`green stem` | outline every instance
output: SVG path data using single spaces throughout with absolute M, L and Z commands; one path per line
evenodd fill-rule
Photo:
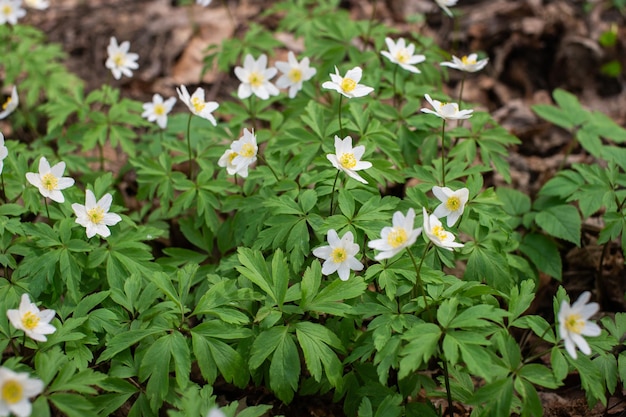
M 253 96 L 251 95 L 249 98 L 249 113 L 250 115 L 253 128 L 256 132 L 256 109 L 255 109 Z
M 336 185 L 340 171 L 338 170 L 334 180 L 331 194 L 330 209 L 330 216 L 332 216 L 334 211 L 333 204 L 334 206 L 334 194 Z
M 259 153 L 257 156 L 270 170 L 274 176 L 277 182 L 281 181 L 280 180 L 278 176 L 274 170 L 264 157 L 263 159 L 263 157 Z
M 100 171 L 104 171 L 104 160 L 103 145 L 100 141 L 96 142 L 98 143 L 99 157 Z M 107 129 L 107 133 L 106 137 L 108 138 L 108 126 Z
M 228 5 L 228 4 L 227 0 L 222 0 L 222 3 L 227 12 L 228 16 L 232 23 L 234 28 L 238 27 L 237 26 L 235 19 Z
M 442 125 L 441 137 L 442 141 L 441 162 L 441 168 L 442 186 L 444 187 L 446 186 L 445 179 L 445 169 L 446 157 L 445 136 L 445 131 L 446 119 L 441 119 L 443 120 Z
M 191 146 L 190 135 L 190 130 L 191 122 L 193 114 L 191 112 L 189 115 L 187 126 L 187 133 L 186 135 L 188 152 L 189 170 L 189 178 L 193 180 L 193 159 Z
M 45 207 L 48 219 L 50 219 L 51 220 L 48 206 L 47 199 L 46 197 L 42 197 L 44 198 Z
M 407 246 L 406 249 L 411 259 L 413 264 L 416 271 L 416 283 L 414 289 L 417 288 L 421 294 L 423 298 L 425 311 L 430 309 L 427 301 L 426 294 L 421 277 L 421 270 L 423 263 L 428 251 L 432 247 L 432 243 L 433 242 L 429 241 L 425 249 L 422 257 L 418 266 L 415 260 L 414 256 Z M 418 297 L 413 290 L 413 298 Z
M 444 378 L 448 404 L 448 413 L 449 417 L 454 417 L 453 412 L 453 405 L 450 385 L 450 381 L 448 367 L 447 359 L 444 356 L 442 359 L 443 364 Z
M 399 109 L 397 109 L 398 105 L 397 99 L 398 97 L 396 89 L 396 78 L 398 70 L 398 66 L 397 63 L 394 67 L 392 86 L 393 90 L 393 100 L 394 108 L 396 108 L 399 112 Z
M 368 27 L 365 36 L 365 42 L 364 51 L 366 50 L 369 44 L 373 22 L 375 18 L 377 2 L 377 0 L 373 0 L 373 7 L 371 16 L 368 22 Z
M 343 95 L 340 95 L 339 100 L 338 116 L 339 118 L 339 126 L 341 138 L 342 140 L 344 137 L 344 132 L 342 122 L 342 107 Z
M 0 172 L 0 178 L 2 190 L 1 197 L 2 195 L 2 200 L 6 203 L 7 201 L 5 187 L 4 177 L 3 173 Z

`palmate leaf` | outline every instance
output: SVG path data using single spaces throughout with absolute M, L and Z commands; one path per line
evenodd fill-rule
M 297 338 L 304 355 L 305 361 L 308 369 L 313 377 L 317 382 L 321 382 L 322 372 L 322 366 L 330 383 L 333 387 L 340 388 L 342 381 L 342 367 L 341 363 L 331 347 L 343 352 L 344 349 L 338 337 L 331 331 L 325 327 L 319 324 L 307 322 L 300 322 L 295 325 Z
M 235 267 L 242 275 L 261 288 L 265 294 L 271 297 L 276 304 L 282 307 L 286 292 L 289 280 L 289 275 L 283 255 L 280 249 L 275 252 L 271 272 L 266 263 L 260 251 L 256 251 L 246 248 L 240 247 L 238 250 L 238 258 L 242 265 Z
M 566 240 L 580 246 L 581 224 L 581 219 L 577 209 L 573 205 L 564 204 L 545 208 L 536 215 L 535 220 L 538 226 L 552 236 Z
M 246 370 L 246 365 L 244 359 L 237 351 L 227 344 L 215 338 L 207 336 L 192 330 L 192 346 L 195 359 L 203 376 L 209 384 L 214 383 L 218 375 L 222 375 L 226 381 L 242 387 L 248 382 L 249 374 Z

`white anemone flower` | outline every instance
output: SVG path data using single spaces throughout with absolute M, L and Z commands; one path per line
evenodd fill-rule
M 335 154 L 327 154 L 327 158 L 335 168 L 346 173 L 350 177 L 362 183 L 367 184 L 367 181 L 360 176 L 356 171 L 367 169 L 373 166 L 371 163 L 366 161 L 360 161 L 365 151 L 365 147 L 362 145 L 352 148 L 352 139 L 349 135 L 342 140 L 337 136 L 335 136 Z
M 414 54 L 415 48 L 414 44 L 408 44 L 407 46 L 404 38 L 399 38 L 395 43 L 391 38 L 387 37 L 385 40 L 389 51 L 381 51 L 381 54 L 391 61 L 391 62 L 399 65 L 400 67 L 413 73 L 419 73 L 421 72 L 415 65 L 425 61 L 426 55 Z
M 0 109 L 0 120 L 5 118 L 11 114 L 19 105 L 19 95 L 18 97 L 16 86 L 13 86 L 11 94 L 2 105 Z
M 176 97 L 171 97 L 164 101 L 162 96 L 154 93 L 152 102 L 144 103 L 143 106 L 144 111 L 141 116 L 152 122 L 156 122 L 161 129 L 165 129 L 167 125 L 167 116 L 172 109 L 176 101 Z
M 3 169 L 4 160 L 8 155 L 8 150 L 6 146 L 5 145 L 4 137 L 2 133 L 0 131 L 0 174 L 2 173 Z
M 460 59 L 455 56 L 452 56 L 452 62 L 447 61 L 440 63 L 440 65 L 467 72 L 476 72 L 482 70 L 487 64 L 490 58 L 486 58 L 481 60 L 477 60 L 477 53 L 473 53 L 468 56 L 464 56 Z
M 28 294 L 22 294 L 20 304 L 18 309 L 11 309 L 7 310 L 7 316 L 12 324 L 16 329 L 24 331 L 26 335 L 35 340 L 44 342 L 47 341 L 46 335 L 54 333 L 56 329 L 53 325 L 49 324 L 55 315 L 55 311 L 48 309 L 40 311 L 36 304 L 32 303 Z
M 409 247 L 414 244 L 417 238 L 422 233 L 422 228 L 414 229 L 415 212 L 413 208 L 410 208 L 405 217 L 400 211 L 396 211 L 393 215 L 391 227 L 387 226 L 381 230 L 381 239 L 373 240 L 367 244 L 371 248 L 382 252 L 374 257 L 377 261 L 390 258 L 394 256 L 404 249 Z
M 186 86 L 182 85 L 176 89 L 179 97 L 187 106 L 192 113 L 209 121 L 215 126 L 217 125 L 216 120 L 212 113 L 214 111 L 219 107 L 218 103 L 214 101 L 205 102 L 205 91 L 200 87 L 197 88 L 194 93 L 190 96 Z
M 431 242 L 444 249 L 451 251 L 456 248 L 465 246 L 461 243 L 455 241 L 455 235 L 445 230 L 439 220 L 434 214 L 429 215 L 424 207 L 423 212 L 424 219 L 423 228 L 424 232 Z
M 433 114 L 445 120 L 453 120 L 468 119 L 472 116 L 473 110 L 459 110 L 459 107 L 457 103 L 443 103 L 437 100 L 433 100 L 427 93 L 425 96 L 426 100 L 430 103 L 434 110 L 426 108 L 422 108 L 421 111 L 425 113 Z
M 24 0 L 24 4 L 25 3 L 27 7 L 39 10 L 44 10 L 48 8 L 49 6 L 49 1 L 47 0 Z
M 87 238 L 91 238 L 97 234 L 104 238 L 110 236 L 110 230 L 107 228 L 116 224 L 122 220 L 122 219 L 117 213 L 108 213 L 112 202 L 112 197 L 110 193 L 106 193 L 97 203 L 94 193 L 90 190 L 86 190 L 85 206 L 74 202 L 71 206 L 76 216 L 76 223 L 86 228 L 86 232 Z
M 577 358 L 576 347 L 587 356 L 591 353 L 590 347 L 583 336 L 599 336 L 601 332 L 600 326 L 588 320 L 600 310 L 597 302 L 587 303 L 592 295 L 587 291 L 582 293 L 574 304 L 570 306 L 568 302 L 563 299 L 558 315 L 560 337 L 564 340 L 566 350 L 573 359 Z
M 296 96 L 297 92 L 301 90 L 303 82 L 312 78 L 316 73 L 316 69 L 309 66 L 309 57 L 304 57 L 299 63 L 293 52 L 289 51 L 287 62 L 281 61 L 276 61 L 275 66 L 282 74 L 276 82 L 276 86 L 280 88 L 289 88 L 288 94 L 290 98 L 294 98 Z
M 232 175 L 237 174 L 245 178 L 248 176 L 248 169 L 250 165 L 254 163 L 257 159 L 258 148 L 254 132 L 244 128 L 244 131 L 242 137 L 232 143 L 230 149 L 227 150 L 218 161 L 218 165 L 221 167 L 226 167 L 228 174 Z
M 201 7 L 206 7 L 211 4 L 212 0 L 196 0 L 196 4 L 203 6 Z
M 39 162 L 39 173 L 34 173 L 30 172 L 26 173 L 26 178 L 30 184 L 38 188 L 42 196 L 49 198 L 54 201 L 60 203 L 64 203 L 64 197 L 61 191 L 74 185 L 74 179 L 69 177 L 62 177 L 65 170 L 65 162 L 60 162 L 51 167 L 46 158 L 42 156 Z
M 111 37 L 110 42 L 107 48 L 108 57 L 105 63 L 106 68 L 110 69 L 115 79 L 117 80 L 121 79 L 122 75 L 129 77 L 132 77 L 132 70 L 136 70 L 140 67 L 136 61 L 140 58 L 138 54 L 129 52 L 130 45 L 130 41 L 125 41 L 118 45 L 118 41 L 115 37 Z
M 0 416 L 8 416 L 12 413 L 18 417 L 27 417 L 31 415 L 32 411 L 32 406 L 28 399 L 38 395 L 44 390 L 44 382 L 37 378 L 30 378 L 29 373 L 17 373 L 5 367 L 0 367 Z
M 243 67 L 237 66 L 234 71 L 241 83 L 238 89 L 238 97 L 243 100 L 249 97 L 253 94 L 263 100 L 267 100 L 271 96 L 275 96 L 279 94 L 277 87 L 269 81 L 272 78 L 276 75 L 277 69 L 273 67 L 267 67 L 267 57 L 264 53 L 256 60 L 248 53 L 244 60 Z
M 0 0 L 0 25 L 3 25 L 7 23 L 14 25 L 16 25 L 18 20 L 25 16 L 26 12 L 21 6 L 21 0 Z
M 469 198 L 469 191 L 466 187 L 455 191 L 447 187 L 433 186 L 432 191 L 435 196 L 442 203 L 436 207 L 433 213 L 437 218 L 447 217 L 447 226 L 452 227 L 460 217 L 463 214 L 464 208 Z
M 361 84 L 358 84 L 362 77 L 362 69 L 359 67 L 355 67 L 348 71 L 344 77 L 341 76 L 337 67 L 335 67 L 335 74 L 329 74 L 332 81 L 327 81 L 322 84 L 323 88 L 334 90 L 349 98 L 363 97 L 371 93 L 375 89 Z
M 435 0 L 439 7 L 444 10 L 444 11 L 449 17 L 453 17 L 453 15 L 450 9 L 448 8 L 451 6 L 455 6 L 458 1 L 459 0 Z
M 335 229 L 330 229 L 327 234 L 327 241 L 329 245 L 320 247 L 313 250 L 313 255 L 325 260 L 322 266 L 322 274 L 327 276 L 337 271 L 339 278 L 343 281 L 348 281 L 351 270 L 360 271 L 364 268 L 363 264 L 354 257 L 360 249 L 358 244 L 354 243 L 354 237 L 351 231 L 347 231 L 340 239 Z

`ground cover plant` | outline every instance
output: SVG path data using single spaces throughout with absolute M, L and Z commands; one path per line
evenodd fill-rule
M 237 86 L 220 101 L 208 100 L 207 86 L 179 85 L 176 98 L 156 95 L 146 104 L 124 96 L 115 81 L 134 76 L 142 51 L 133 49 L 133 39 L 110 38 L 103 66 L 111 71 L 111 81 L 90 92 L 63 66 L 64 54 L 37 29 L 19 22 L 24 15 L 49 6 L 45 1 L 0 0 L 0 71 L 4 96 L 0 117 L 7 127 L 0 137 L 0 311 L 0 349 L 0 416 L 237 416 L 288 415 L 288 405 L 300 397 L 321 396 L 338 404 L 346 416 L 543 415 L 538 389 L 557 389 L 568 378 L 579 378 L 590 408 L 622 391 L 626 377 L 626 357 L 621 348 L 626 332 L 626 314 L 599 316 L 593 293 L 569 294 L 559 286 L 549 316 L 528 313 L 543 276 L 559 283 L 563 273 L 560 248 L 564 244 L 580 246 L 585 220 L 600 217 L 599 245 L 618 244 L 625 255 L 626 131 L 607 116 L 584 108 L 573 93 L 553 91 L 554 104 L 534 106 L 536 115 L 571 133 L 572 143 L 593 158 L 594 164 L 569 163 L 565 155 L 561 169 L 533 197 L 511 187 L 492 187 L 485 179 L 497 174 L 510 183 L 509 148 L 520 142 L 486 112 L 463 100 L 463 82 L 485 68 L 490 59 L 479 51 L 446 51 L 422 33 L 400 33 L 374 19 L 354 20 L 335 0 L 275 2 L 264 14 L 277 22 L 275 29 L 251 23 L 240 35 L 206 51 L 205 65 L 231 76 Z M 121 183 L 129 172 L 136 178 L 135 205 L 127 206 L 120 194 Z M 107 170 L 106 149 L 124 153 L 128 162 L 115 173 Z M 287 32 L 302 40 L 302 51 L 286 51 L 274 32 Z M 453 71 L 462 73 L 457 96 L 449 96 L 442 87 Z M 444 19 L 461 19 L 453 1 L 436 0 Z M 243 393 L 263 389 L 265 400 L 245 402 Z M 206 7 L 208 1 L 178 7 Z

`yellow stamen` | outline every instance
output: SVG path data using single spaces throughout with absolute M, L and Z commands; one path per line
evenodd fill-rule
M 104 217 L 104 210 L 99 206 L 97 206 L 87 211 L 87 216 L 89 219 L 93 224 L 97 224 L 101 223 Z
M 357 84 L 357 82 L 352 79 L 348 78 L 344 78 L 342 81 L 340 86 L 343 91 L 348 93 L 352 91 L 356 88 Z
M 288 77 L 293 83 L 297 83 L 301 81 L 302 79 L 302 71 L 298 68 L 293 68 L 288 72 Z
M 259 72 L 253 72 L 249 74 L 248 80 L 249 82 L 252 87 L 260 87 L 264 84 L 264 79 L 263 75 L 258 73 Z
M 443 241 L 447 238 L 448 232 L 441 226 L 434 226 L 432 229 L 432 233 L 441 241 Z
M 331 254 L 331 258 L 334 263 L 340 263 L 344 262 L 347 258 L 347 254 L 345 249 L 343 248 L 334 248 Z
M 407 234 L 405 228 L 393 228 L 388 235 L 387 240 L 388 244 L 393 248 L 397 248 L 402 245 L 407 241 Z
M 21 319 L 23 327 L 28 330 L 33 330 L 38 324 L 40 320 L 39 316 L 30 311 L 28 311 L 23 315 Z
M 47 173 L 41 178 L 42 184 L 44 188 L 50 191 L 57 189 L 58 183 L 58 179 L 51 173 Z
M 194 97 L 191 99 L 191 103 L 194 108 L 196 113 L 200 113 L 204 108 L 207 105 L 198 97 Z
M 11 6 L 7 4 L 3 6 L 2 10 L 2 14 L 3 14 L 6 16 L 8 16 L 12 14 L 12 10 L 13 10 Z
M 10 103 L 11 103 L 12 99 L 12 97 L 8 97 L 6 101 L 2 106 L 2 110 L 6 110 Z
M 249 158 L 253 157 L 255 154 L 255 150 L 253 145 L 249 143 L 245 143 L 244 145 L 243 143 L 241 150 L 240 155 L 244 157 Z
M 457 196 L 453 196 L 449 198 L 448 199 L 445 204 L 446 208 L 450 210 L 451 211 L 456 211 L 460 208 L 461 204 L 460 200 Z
M 113 58 L 113 61 L 117 67 L 125 66 L 124 65 L 125 59 L 125 55 L 121 53 L 116 53 Z
M 229 155 L 228 160 L 229 158 L 229 164 L 232 164 L 232 162 L 235 158 L 236 157 L 238 156 L 238 153 L 234 152 L 231 152 Z
M 472 65 L 477 63 L 476 59 L 470 59 L 466 56 L 463 56 L 461 59 L 461 60 L 464 65 Z
M 397 62 L 404 64 L 407 62 L 408 62 L 410 56 L 409 55 L 406 49 L 401 49 L 396 52 L 396 56 L 395 57 Z
M 1 390 L 2 400 L 8 404 L 15 404 L 21 401 L 23 397 L 23 387 L 18 381 L 12 380 L 7 380 L 3 385 Z
M 153 110 L 155 115 L 160 116 L 165 115 L 166 113 L 164 105 L 160 104 L 155 104 Z
M 340 156 L 339 161 L 342 166 L 347 169 L 351 169 L 355 167 L 357 163 L 357 161 L 353 153 L 345 153 Z
M 575 313 L 568 315 L 565 319 L 565 328 L 570 332 L 577 334 L 581 334 L 581 333 L 585 326 L 585 322 L 579 314 Z

